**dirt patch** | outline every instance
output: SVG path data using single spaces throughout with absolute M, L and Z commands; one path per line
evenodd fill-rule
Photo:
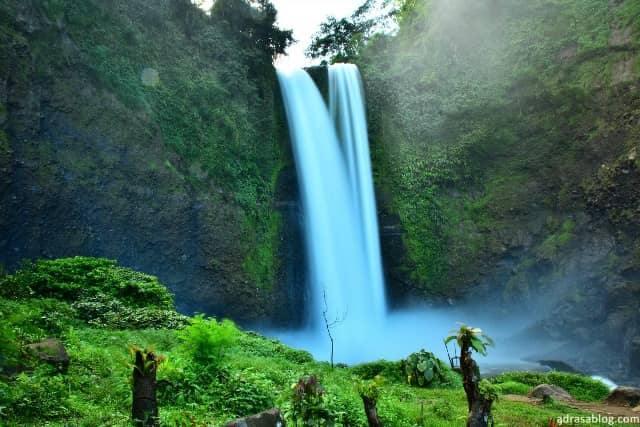
M 612 72 L 612 79 L 614 84 L 617 84 L 627 82 L 633 80 L 634 76 L 633 67 L 633 59 L 627 59 L 629 60 L 624 60 L 618 63 L 614 64 Z
M 603 403 L 587 402 L 563 401 L 561 404 L 590 413 L 616 417 L 637 417 L 639 413 L 632 409 L 634 408 L 609 405 Z M 532 398 L 525 396 L 508 394 L 501 396 L 501 398 L 509 401 L 525 403 L 536 406 L 540 406 L 543 405 L 542 399 L 536 398 Z
M 609 46 L 613 47 L 624 46 L 629 46 L 633 40 L 632 35 L 632 27 L 627 27 L 621 28 L 616 25 L 615 24 L 611 30 L 610 38 L 608 42 Z

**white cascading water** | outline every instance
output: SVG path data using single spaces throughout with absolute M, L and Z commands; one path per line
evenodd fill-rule
M 334 362 L 355 363 L 380 359 L 398 360 L 423 347 L 445 360 L 447 356 L 442 342 L 459 321 L 473 325 L 481 325 L 498 343 L 488 359 L 482 359 L 483 371 L 540 370 L 540 364 L 522 360 L 522 356 L 531 357 L 521 346 L 511 344 L 512 338 L 531 326 L 531 319 L 524 318 L 517 312 L 507 318 L 486 305 L 474 306 L 438 307 L 418 305 L 387 313 L 379 243 L 375 200 L 370 161 L 362 85 L 358 70 L 354 65 L 338 64 L 329 67 L 329 108 L 325 103 L 318 89 L 308 74 L 304 70 L 277 71 L 288 120 L 303 207 L 309 276 L 310 301 L 306 305 L 309 328 L 303 331 L 270 331 L 289 345 L 310 350 L 317 359 L 330 359 L 330 345 L 323 314 L 325 309 L 328 322 L 339 321 L 331 328 L 335 346 Z
M 311 77 L 303 70 L 277 71 L 289 124 L 305 219 L 305 238 L 308 255 L 311 300 L 307 307 L 311 332 L 310 341 L 326 346 L 328 342 L 323 311 L 329 323 L 335 323 L 331 330 L 335 340 L 335 360 L 346 362 L 367 359 L 367 347 L 372 335 L 383 326 L 386 310 L 379 244 L 375 201 L 371 173 L 362 86 L 357 68 L 352 65 L 341 64 L 329 67 L 331 115 Z
M 330 343 L 322 316 L 326 306 L 326 317 L 330 323 L 339 320 L 332 328 L 335 346 L 334 362 L 355 363 L 380 359 L 398 360 L 423 347 L 447 360 L 442 338 L 447 336 L 458 321 L 473 325 L 481 325 L 499 344 L 483 362 L 491 361 L 492 365 L 484 365 L 482 370 L 541 370 L 540 364 L 522 361 L 523 347 L 510 345 L 511 337 L 530 326 L 530 322 L 517 314 L 507 321 L 503 315 L 495 315 L 488 306 L 438 307 L 419 305 L 392 312 L 387 312 L 381 261 L 375 201 L 371 171 L 362 85 L 357 67 L 340 63 L 329 67 L 329 108 L 325 103 L 318 89 L 308 74 L 304 70 L 277 71 L 288 120 L 303 207 L 309 276 L 310 300 L 306 307 L 310 328 L 302 331 L 271 331 L 267 333 L 278 337 L 288 344 L 311 351 L 317 359 L 330 360 Z

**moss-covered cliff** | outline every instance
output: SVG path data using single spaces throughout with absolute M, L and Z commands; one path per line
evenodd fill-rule
M 12 268 L 25 258 L 83 255 L 104 256 L 157 275 L 177 294 L 177 306 L 184 311 L 196 310 L 232 316 L 239 320 L 252 320 L 270 313 L 273 297 L 285 291 L 277 288 L 280 215 L 275 208 L 276 183 L 285 163 L 271 51 L 246 40 L 223 15 L 210 17 L 184 0 L 121 1 L 75 0 L 10 0 L 0 3 L 0 262 Z
M 460 299 L 487 296 L 487 307 L 525 302 L 531 310 L 530 317 L 543 319 L 537 332 L 557 338 L 562 346 L 568 336 L 590 347 L 573 361 L 583 369 L 595 369 L 584 360 L 595 354 L 609 373 L 614 361 L 623 363 L 614 375 L 625 377 L 638 362 L 640 275 L 638 208 L 640 93 L 640 9 L 634 1 L 590 0 L 586 1 L 498 0 L 476 2 L 419 0 L 404 2 L 398 35 L 374 38 L 359 58 L 367 88 L 375 171 L 383 208 L 383 238 L 392 290 L 398 296 Z

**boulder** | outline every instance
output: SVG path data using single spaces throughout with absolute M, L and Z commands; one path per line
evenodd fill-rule
M 57 366 L 66 371 L 70 362 L 69 356 L 61 340 L 50 338 L 37 343 L 27 345 L 27 349 L 36 357 L 45 362 Z
M 545 403 L 551 399 L 561 401 L 576 401 L 567 391 L 562 388 L 558 386 L 545 384 L 541 384 L 533 389 L 528 395 L 530 397 L 541 398 Z
M 607 397 L 604 402 L 607 404 L 619 406 L 627 406 L 634 407 L 640 404 L 640 388 L 634 387 L 616 387 Z
M 224 427 L 286 427 L 286 423 L 278 408 L 274 408 L 250 417 L 238 419 L 224 425 Z

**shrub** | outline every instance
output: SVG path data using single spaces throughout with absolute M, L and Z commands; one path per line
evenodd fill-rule
M 401 362 L 402 370 L 407 377 L 408 384 L 416 386 L 432 388 L 441 387 L 458 387 L 461 383 L 459 376 L 454 372 L 442 361 L 437 358 L 433 353 L 422 350 L 410 355 Z
M 507 382 L 496 384 L 497 389 L 499 394 L 509 394 L 526 395 L 532 390 L 532 386 L 518 382 L 514 381 L 507 381 Z
M 324 401 L 325 391 L 314 374 L 307 377 L 301 377 L 296 384 L 295 382 L 292 386 L 291 406 L 289 414 L 295 425 L 297 425 L 298 421 L 302 421 L 302 426 L 321 426 L 328 425 L 330 420 L 332 420 L 332 415 Z
M 20 353 L 20 346 L 36 342 L 48 336 L 58 335 L 67 330 L 74 322 L 75 311 L 66 303 L 53 299 L 35 299 L 20 303 L 0 298 L 0 366 L 4 363 L 10 366 L 15 364 Z
M 275 393 L 272 383 L 261 375 L 251 371 L 246 371 L 241 374 L 237 373 L 231 376 L 224 385 L 224 390 L 222 398 L 223 405 L 225 412 L 234 414 L 238 416 L 248 416 L 268 409 L 274 406 L 273 396 Z
M 180 333 L 180 337 L 184 344 L 185 350 L 193 360 L 197 363 L 206 365 L 219 360 L 226 349 L 235 344 L 240 334 L 239 330 L 231 320 L 225 319 L 218 323 L 215 318 L 205 318 L 203 314 L 198 314 L 192 319 L 191 324 Z
M 402 375 L 403 370 L 402 363 L 398 361 L 394 362 L 385 360 L 379 360 L 372 362 L 359 364 L 351 368 L 352 372 L 356 375 L 365 380 L 371 380 L 379 375 L 384 377 L 385 379 L 400 382 L 404 382 L 406 378 Z
M 15 366 L 18 362 L 19 354 L 19 348 L 16 335 L 12 327 L 8 323 L 4 321 L 4 315 L 0 312 L 0 372 L 4 367 Z
M 436 416 L 445 420 L 452 421 L 455 419 L 455 412 L 453 404 L 447 400 L 438 401 L 430 406 L 430 411 Z
M 112 329 L 179 329 L 189 325 L 189 318 L 171 309 L 163 309 L 152 307 L 129 307 L 116 298 L 102 294 L 98 294 L 90 297 L 84 297 L 72 304 L 81 319 L 96 327 Z
M 292 348 L 286 345 L 282 344 L 279 340 L 262 336 L 252 331 L 247 331 L 240 336 L 238 340 L 238 344 L 246 353 L 257 356 L 268 357 L 273 357 L 275 354 L 284 359 L 299 364 L 314 362 L 313 356 L 308 351 Z
M 41 417 L 52 419 L 71 415 L 66 401 L 69 397 L 68 386 L 63 375 L 57 374 L 53 375 L 53 370 L 47 366 L 41 366 L 33 372 L 20 374 L 9 384 L 9 388 L 4 397 L 7 415 L 26 418 Z
M 173 297 L 156 277 L 121 267 L 117 267 L 115 260 L 85 257 L 74 257 L 51 260 L 39 260 L 35 262 L 27 262 L 23 268 L 15 273 L 0 280 L 0 295 L 9 298 L 31 298 L 40 297 L 53 298 L 72 302 L 81 297 L 87 297 L 103 294 L 118 298 L 129 305 L 139 307 L 151 306 L 163 309 L 173 309 Z

